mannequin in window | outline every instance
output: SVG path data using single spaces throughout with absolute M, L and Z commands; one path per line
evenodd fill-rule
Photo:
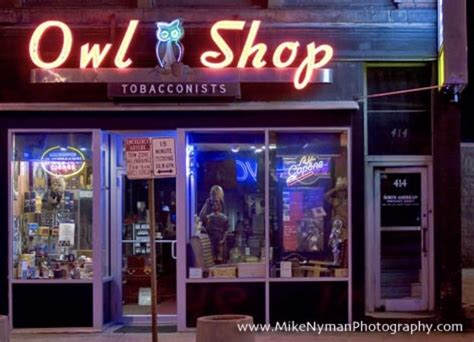
M 342 224 L 340 237 L 343 242 L 347 239 L 348 206 L 348 186 L 346 177 L 338 177 L 334 188 L 328 191 L 325 195 L 325 199 L 332 207 L 332 218 L 333 222 L 336 220 L 340 220 Z
M 221 210 L 223 213 L 224 209 L 224 191 L 222 187 L 218 185 L 215 185 L 211 187 L 210 192 L 210 196 L 205 202 L 199 214 L 199 220 L 205 224 L 205 217 L 213 212 L 212 202 L 217 200 L 221 201 L 222 205 L 222 209 Z
M 222 213 L 223 203 L 220 199 L 212 199 L 211 202 L 213 212 L 204 217 L 205 229 L 210 239 L 212 246 L 212 251 L 215 262 L 224 262 L 224 254 L 225 244 L 229 227 L 228 217 Z
M 333 224 L 331 232 L 328 243 L 333 255 L 333 265 L 340 266 L 341 264 L 341 246 L 343 241 L 341 240 L 342 228 L 343 224 L 341 220 L 337 219 L 333 220 Z

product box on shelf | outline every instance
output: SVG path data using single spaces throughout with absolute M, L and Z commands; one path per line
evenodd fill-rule
M 249 262 L 247 263 L 239 263 L 237 264 L 238 272 L 238 277 L 243 278 L 263 278 L 266 276 L 265 271 L 265 263 L 263 262 Z
M 210 277 L 215 278 L 235 278 L 236 276 L 236 267 L 234 266 L 224 265 L 221 265 L 217 266 L 209 267 Z

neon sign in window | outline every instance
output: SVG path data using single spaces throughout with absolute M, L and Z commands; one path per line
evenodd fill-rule
M 288 186 L 298 184 L 309 185 L 314 183 L 321 178 L 326 178 L 330 177 L 330 159 L 312 155 L 304 155 L 298 159 L 296 158 L 289 158 L 284 161 L 284 169 L 287 171 L 283 173 Z
M 258 164 L 256 160 L 248 159 L 249 160 L 240 159 L 236 159 L 236 169 L 237 181 L 242 182 L 252 182 L 256 183 L 257 181 Z
M 66 147 L 56 146 L 46 150 L 41 157 L 41 165 L 45 172 L 56 177 L 71 177 L 78 174 L 83 171 L 86 165 L 85 156 L 80 150 L 70 146 Z

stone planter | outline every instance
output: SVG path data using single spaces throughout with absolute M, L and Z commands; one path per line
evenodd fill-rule
M 10 340 L 10 333 L 8 317 L 6 316 L 0 316 L 0 341 L 3 342 L 9 342 Z
M 249 332 L 239 332 L 237 324 L 253 324 L 253 319 L 251 316 L 239 315 L 217 315 L 213 316 L 206 316 L 198 318 L 197 325 L 196 342 L 255 342 L 255 333 Z

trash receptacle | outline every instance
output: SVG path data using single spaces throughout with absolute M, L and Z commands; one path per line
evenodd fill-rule
M 246 331 L 239 331 L 238 325 L 248 325 L 253 324 L 253 317 L 244 315 L 215 315 L 213 316 L 206 316 L 198 318 L 197 323 L 196 342 L 254 342 L 255 340 L 254 332 Z
M 8 317 L 6 316 L 0 316 L 0 342 L 9 342 L 10 340 L 10 333 Z

